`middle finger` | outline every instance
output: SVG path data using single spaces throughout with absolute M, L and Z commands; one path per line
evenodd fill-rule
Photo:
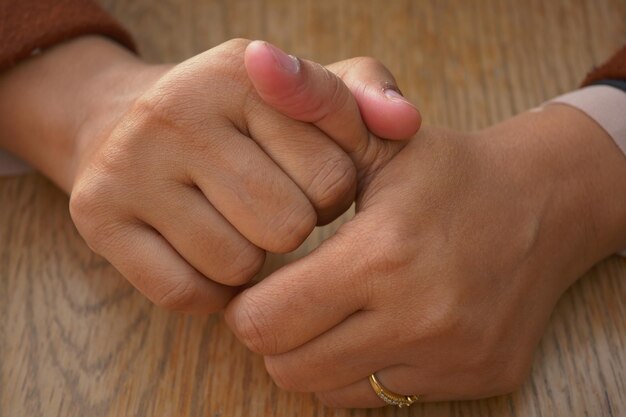
M 350 157 L 332 140 L 313 125 L 292 120 L 265 107 L 261 103 L 249 104 L 248 114 L 254 114 L 254 117 L 248 117 L 247 127 L 250 135 L 267 154 L 300 188 L 315 208 L 318 216 L 318 225 L 323 225 L 333 220 L 349 208 L 354 199 L 356 188 L 356 169 Z
M 225 124 L 222 129 L 215 127 L 211 138 L 198 138 L 200 151 L 186 162 L 191 180 L 200 189 L 210 202 L 240 233 L 255 245 L 272 252 L 284 252 L 292 250 L 299 246 L 313 229 L 317 220 L 315 212 L 309 201 L 298 187 L 253 141 L 236 131 L 232 125 Z

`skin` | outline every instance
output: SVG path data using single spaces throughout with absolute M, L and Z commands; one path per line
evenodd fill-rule
M 157 305 L 174 310 L 197 313 L 217 312 L 262 267 L 266 251 L 285 252 L 297 248 L 317 224 L 328 223 L 346 210 L 354 200 L 356 185 L 355 160 L 360 160 L 370 138 L 359 109 L 370 115 L 369 107 L 383 108 L 402 117 L 392 118 L 369 117 L 368 123 L 391 139 L 408 138 L 419 129 L 420 113 L 405 99 L 386 96 L 383 86 L 395 86 L 395 81 L 382 65 L 367 59 L 337 64 L 337 68 L 362 68 L 369 78 L 351 77 L 351 88 L 362 92 L 367 81 L 378 96 L 358 103 L 341 80 L 323 66 L 304 60 L 294 60 L 269 44 L 239 39 L 229 41 L 177 65 L 149 65 L 113 42 L 97 37 L 85 37 L 60 45 L 1 74 L 0 79 L 0 145 L 35 166 L 70 195 L 70 211 L 76 226 L 90 248 L 107 258 L 129 281 Z M 272 84 L 277 79 L 302 94 L 288 103 L 304 122 L 287 117 L 260 100 L 248 75 Z M 274 80 L 263 74 L 273 68 Z M 277 94 L 273 102 L 285 104 Z
M 278 386 L 290 391 L 315 393 L 323 403 L 335 407 L 379 407 L 385 404 L 375 395 L 366 378 L 374 372 L 386 388 L 405 395 L 420 394 L 423 401 L 474 399 L 503 394 L 517 389 L 529 374 L 533 354 L 559 296 L 596 262 L 626 247 L 626 160 L 606 132 L 581 111 L 564 105 L 549 105 L 540 111 L 528 112 L 478 132 L 466 133 L 431 127 L 424 128 L 407 143 L 398 143 L 360 166 L 356 216 L 311 254 L 275 272 L 261 283 L 242 292 L 227 306 L 226 319 L 237 336 L 252 350 L 265 356 L 266 368 Z M 295 118 L 288 107 L 275 106 Z

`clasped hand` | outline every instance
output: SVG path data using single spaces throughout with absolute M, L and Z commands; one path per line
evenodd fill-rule
M 385 387 L 399 394 L 420 394 L 425 401 L 484 397 L 509 392 L 520 385 L 529 371 L 535 349 L 554 306 L 563 291 L 599 259 L 625 246 L 626 190 L 616 192 L 615 178 L 626 178 L 626 164 L 606 133 L 588 118 L 568 106 L 550 105 L 471 134 L 430 127 L 419 130 L 420 112 L 400 95 L 392 75 L 377 61 L 361 57 L 325 67 L 289 56 L 267 43 L 232 40 L 175 66 L 147 64 L 106 40 L 87 38 L 53 50 L 23 64 L 0 80 L 1 96 L 24 98 L 0 103 L 9 133 L 17 137 L 45 136 L 57 120 L 70 120 L 50 138 L 75 137 L 71 147 L 63 142 L 48 154 L 17 140 L 13 148 L 70 193 L 71 216 L 88 245 L 106 258 L 146 296 L 161 307 L 206 314 L 226 308 L 225 318 L 237 336 L 252 350 L 264 355 L 267 369 L 279 386 L 292 391 L 315 392 L 328 406 L 373 407 L 384 405 L 370 387 L 367 378 L 374 372 Z M 280 269 L 255 286 L 246 286 L 263 265 L 266 251 L 285 252 L 297 248 L 316 225 L 325 224 L 344 212 L 356 200 L 356 216 L 308 256 Z M 75 67 L 97 72 L 98 83 L 86 82 L 84 91 L 63 89 L 68 106 L 46 105 L 46 98 L 35 100 L 46 75 L 59 73 L 69 59 Z M 23 120 L 26 108 L 49 118 L 42 129 Z M 66 108 L 75 109 L 69 117 L 55 117 Z M 95 84 L 109 86 L 95 94 L 89 89 Z

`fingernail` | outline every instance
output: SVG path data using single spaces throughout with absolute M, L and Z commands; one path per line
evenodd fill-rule
M 390 100 L 395 101 L 401 101 L 417 109 L 417 107 L 411 102 L 406 98 L 404 97 L 398 87 L 389 85 L 388 85 L 384 87 L 383 92 L 386 97 Z
M 385 87 L 383 93 L 384 91 L 385 96 L 390 99 L 397 99 L 405 101 L 407 101 L 404 97 L 400 92 L 397 87 L 387 86 L 389 87 Z
M 297 57 L 287 54 L 278 48 L 269 43 L 265 43 L 266 47 L 270 50 L 279 66 L 289 73 L 295 74 L 299 72 L 300 67 L 300 63 Z

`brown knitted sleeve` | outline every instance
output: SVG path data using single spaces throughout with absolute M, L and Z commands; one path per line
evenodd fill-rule
M 596 81 L 603 79 L 617 79 L 626 80 L 626 45 L 625 45 L 607 61 L 599 67 L 595 68 L 587 75 L 582 84 L 584 86 L 591 84 Z
M 129 34 L 110 16 L 97 4 L 90 0 L 0 0 L 0 70 L 5 69 L 28 57 L 36 50 L 41 50 L 66 40 L 88 34 L 99 34 L 113 39 L 131 50 L 136 51 L 134 43 Z

